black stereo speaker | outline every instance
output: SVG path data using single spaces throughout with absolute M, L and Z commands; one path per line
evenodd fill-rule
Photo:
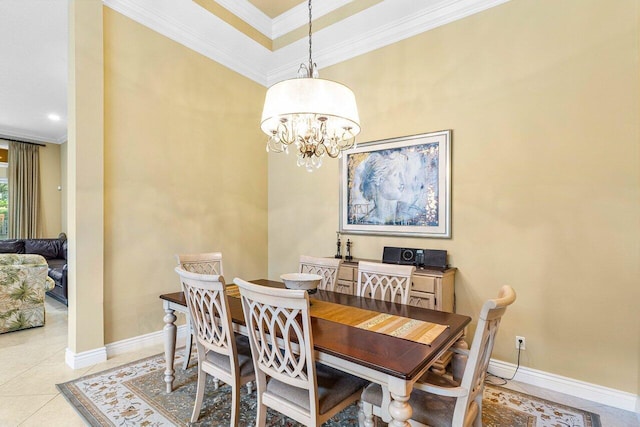
M 420 249 L 403 248 L 391 247 L 384 247 L 383 254 L 383 263 L 397 264 L 412 265 L 420 265 L 424 258 L 424 251 Z
M 447 251 L 443 250 L 415 249 L 410 248 L 384 247 L 383 254 L 383 263 L 410 265 L 429 267 L 446 268 L 447 264 L 446 260 L 447 256 Z
M 447 250 L 433 250 L 425 249 L 424 260 L 423 266 L 428 267 L 447 268 Z

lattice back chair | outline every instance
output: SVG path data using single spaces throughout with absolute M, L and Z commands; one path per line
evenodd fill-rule
M 305 290 L 290 290 L 256 285 L 237 278 L 233 280 L 239 288 L 256 373 L 257 405 L 256 427 L 265 426 L 267 407 L 282 413 L 306 426 L 319 426 L 333 416 L 358 399 L 367 381 L 325 366 L 315 363 L 308 294 Z
M 198 377 L 196 399 L 191 419 L 191 423 L 198 420 L 203 400 L 207 373 L 231 386 L 232 399 L 230 421 L 230 425 L 237 426 L 238 422 L 240 398 L 240 386 L 248 383 L 251 391 L 251 383 L 255 377 L 248 338 L 240 336 L 236 337 L 233 331 L 224 278 L 219 275 L 205 275 L 189 272 L 177 266 L 174 271 L 179 275 L 184 291 L 196 338 L 198 362 Z
M 436 427 L 453 426 L 482 426 L 482 402 L 484 383 L 490 358 L 501 319 L 509 305 L 516 301 L 515 291 L 509 286 L 502 286 L 497 298 L 486 301 L 481 310 L 471 349 L 467 350 L 452 348 L 452 351 L 464 354 L 467 359 L 460 383 L 452 379 L 429 372 L 415 384 L 409 402 L 413 410 L 411 425 Z M 364 413 L 364 426 L 373 426 L 373 414 L 380 415 L 383 392 L 381 386 L 369 385 L 362 394 L 362 409 Z
M 175 254 L 179 266 L 187 271 L 200 274 L 217 275 L 224 276 L 222 257 L 222 252 L 208 252 L 210 253 L 188 254 Z M 191 355 L 193 330 L 191 326 L 190 316 L 186 317 L 186 325 L 189 332 L 186 339 L 184 360 L 183 365 L 183 369 L 187 370 Z M 216 379 L 216 388 L 218 383 Z
M 343 259 L 314 257 L 311 256 L 301 255 L 299 262 L 299 273 L 305 273 L 318 274 L 323 278 L 318 288 L 322 290 L 334 291 L 338 273 L 340 267 Z
M 358 265 L 358 276 L 357 295 L 381 300 L 397 302 L 404 304 L 408 304 L 410 295 L 412 279 L 415 268 L 414 266 L 377 263 L 372 262 L 360 261 Z
M 224 276 L 222 256 L 222 252 L 208 252 L 210 253 L 188 254 L 177 254 L 176 257 L 178 263 L 184 270 L 200 274 L 213 275 L 219 275 Z

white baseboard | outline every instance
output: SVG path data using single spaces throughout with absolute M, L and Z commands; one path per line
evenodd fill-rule
M 65 363 L 73 369 L 79 369 L 103 362 L 107 360 L 107 352 L 106 347 L 101 347 L 99 348 L 79 353 L 75 353 L 68 348 L 66 348 L 65 355 Z
M 640 396 L 606 387 L 585 382 L 537 370 L 520 366 L 514 378 L 515 381 L 536 386 L 613 407 L 633 412 L 639 412 Z M 516 369 L 516 365 L 498 360 L 491 359 L 488 370 L 493 374 L 502 377 L 510 378 Z
M 111 343 L 106 345 L 107 356 L 111 357 L 122 354 L 143 349 L 150 346 L 162 344 L 164 343 L 164 331 L 160 330 L 155 332 Z M 186 325 L 177 326 L 176 346 L 179 347 L 184 345 L 186 337 Z
M 74 353 L 68 347 L 65 352 L 65 363 L 73 369 L 79 369 L 106 361 L 109 358 L 122 354 L 143 349 L 147 347 L 164 343 L 164 331 L 159 331 L 131 338 L 108 344 L 104 347 L 99 348 L 79 353 Z M 177 331 L 176 346 L 180 346 L 184 345 L 186 336 L 186 325 L 177 326 Z

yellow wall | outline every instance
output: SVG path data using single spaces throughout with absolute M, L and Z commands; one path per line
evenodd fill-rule
M 67 157 L 68 153 L 68 141 L 60 145 L 60 167 L 61 171 L 60 176 L 61 189 L 60 193 L 61 201 L 61 229 L 66 232 L 68 230 L 67 223 L 67 186 L 66 188 L 68 177 Z
M 459 269 L 456 279 L 457 311 L 476 317 L 483 301 L 496 295 L 500 285 L 509 284 L 517 290 L 518 300 L 503 320 L 493 358 L 516 363 L 515 334 L 527 337 L 527 349 L 522 356 L 523 366 L 639 394 L 640 327 L 637 309 L 640 298 L 640 191 L 638 2 L 634 0 L 607 1 L 599 0 L 517 0 L 320 71 L 322 77 L 347 83 L 357 95 L 363 131 L 358 141 L 362 142 L 444 129 L 453 129 L 452 162 L 452 240 L 351 236 L 355 257 L 380 259 L 384 245 L 448 250 L 451 264 Z M 311 174 L 295 166 L 294 156 L 271 154 L 269 160 L 269 277 L 295 270 L 299 254 L 332 255 L 338 224 L 338 161 L 327 160 L 321 169 Z
M 59 144 L 47 144 L 39 149 L 40 167 L 40 186 L 41 220 L 41 236 L 49 238 L 57 237 L 62 230 L 62 202 L 61 193 L 57 188 L 62 185 L 61 176 L 61 148 Z
M 267 160 L 258 123 L 265 88 L 105 7 L 104 12 L 105 67 L 105 285 L 105 342 L 108 343 L 160 330 L 163 325 L 158 294 L 181 290 L 174 270 L 175 254 L 214 251 L 223 251 L 226 277 L 229 282 L 236 276 L 251 279 L 265 276 L 267 272 Z

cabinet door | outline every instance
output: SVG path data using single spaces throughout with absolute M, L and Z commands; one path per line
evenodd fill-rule
M 348 281 L 340 279 L 338 279 L 335 286 L 335 290 L 336 292 L 348 294 L 353 295 L 353 290 L 354 286 L 352 281 Z
M 435 309 L 435 301 L 434 294 L 418 292 L 411 292 L 409 301 L 409 305 L 430 309 Z
M 430 293 L 434 294 L 436 287 L 436 283 L 440 279 L 432 276 L 420 275 L 415 274 L 412 279 L 412 290 L 415 291 Z
M 338 279 L 345 281 L 353 281 L 355 277 L 354 272 L 358 269 L 353 267 L 342 265 L 339 270 L 338 273 Z

